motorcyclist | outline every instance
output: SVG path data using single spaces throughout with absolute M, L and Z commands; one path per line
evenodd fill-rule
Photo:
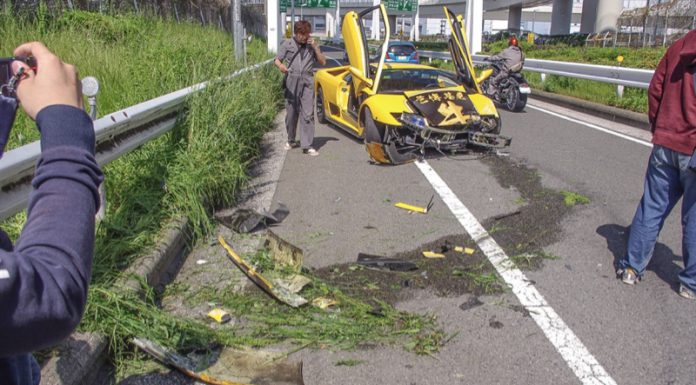
M 509 76 L 510 73 L 522 71 L 524 61 L 524 55 L 518 44 L 517 36 L 512 35 L 508 42 L 508 47 L 499 53 L 488 58 L 489 61 L 501 61 L 500 65 L 496 66 L 498 70 L 498 73 L 493 75 L 489 83 L 488 94 L 493 95 L 496 91 L 497 86 L 501 80 Z

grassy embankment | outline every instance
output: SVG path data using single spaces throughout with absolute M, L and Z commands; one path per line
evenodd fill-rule
M 226 297 L 228 306 L 253 319 L 260 326 L 252 333 L 238 335 L 234 329 L 211 330 L 205 322 L 175 318 L 158 309 L 152 294 L 144 300 L 112 285 L 136 257 L 149 252 L 162 229 L 173 217 L 187 216 L 196 230 L 196 239 L 201 239 L 213 230 L 212 208 L 233 204 L 236 194 L 247 178 L 246 167 L 259 154 L 258 142 L 281 106 L 280 76 L 273 68 L 267 67 L 229 83 L 215 83 L 189 100 L 187 110 L 173 131 L 105 167 L 108 203 L 107 216 L 98 226 L 93 274 L 88 304 L 80 330 L 100 332 L 108 337 L 112 357 L 121 374 L 132 370 L 143 356 L 127 344 L 129 337 L 144 336 L 170 347 L 208 346 L 212 344 L 262 346 L 284 340 L 305 344 L 354 345 L 364 340 L 381 341 L 404 335 L 413 336 L 411 347 L 420 352 L 430 352 L 437 344 L 440 334 L 424 333 L 433 324 L 431 320 L 387 309 L 381 318 L 366 314 L 367 305 L 344 297 L 342 311 L 331 314 L 310 308 L 296 311 L 288 310 L 264 296 L 252 307 L 244 297 Z M 240 68 L 242 63 L 234 63 L 230 37 L 218 30 L 190 24 L 179 24 L 135 16 L 110 16 L 80 12 L 70 13 L 53 20 L 45 11 L 40 10 L 36 20 L 26 20 L 0 12 L 0 55 L 9 56 L 16 45 L 29 40 L 42 40 L 65 61 L 76 65 L 81 76 L 92 75 L 100 80 L 99 111 L 102 115 Z M 39 139 L 34 124 L 20 114 L 13 130 L 9 147 L 15 147 Z M 249 64 L 268 58 L 264 42 L 255 39 L 249 50 Z M 24 221 L 22 214 L 3 222 L 3 229 L 16 238 Z M 326 285 L 317 283 L 314 290 L 341 295 Z
M 603 65 L 619 65 L 616 57 L 623 56 L 623 61 L 620 65 L 624 67 L 648 69 L 655 69 L 665 51 L 665 48 L 642 48 L 638 49 L 620 48 L 574 47 L 563 45 L 536 47 L 521 41 L 521 46 L 528 58 L 585 63 Z M 616 86 L 610 84 L 579 79 L 551 75 L 546 77 L 546 81 L 542 83 L 540 73 L 525 71 L 525 77 L 533 88 L 574 97 L 638 112 L 647 112 L 647 95 L 646 90 L 626 87 L 622 99 L 616 95 Z M 492 54 L 499 52 L 507 46 L 507 41 L 501 41 L 484 46 L 484 54 Z M 449 68 L 452 64 L 440 63 L 436 62 L 435 65 Z

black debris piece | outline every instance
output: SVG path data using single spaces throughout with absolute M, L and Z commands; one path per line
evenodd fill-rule
M 417 265 L 413 262 L 385 257 L 359 253 L 358 256 L 357 263 L 364 266 L 374 268 L 387 269 L 391 271 L 412 271 L 418 269 Z

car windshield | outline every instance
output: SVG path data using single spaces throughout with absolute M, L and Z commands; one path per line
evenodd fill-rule
M 399 69 L 383 70 L 379 88 L 379 93 L 400 93 L 406 91 L 410 91 L 428 89 L 435 89 L 449 87 L 454 87 L 459 85 L 454 75 L 443 70 L 416 68 L 418 69 Z
M 407 56 L 412 54 L 415 50 L 416 49 L 412 46 L 408 45 L 393 45 L 388 48 L 388 52 L 395 55 L 402 56 Z

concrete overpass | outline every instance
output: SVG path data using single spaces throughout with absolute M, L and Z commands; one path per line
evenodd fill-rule
M 569 34 L 573 10 L 573 5 L 576 0 L 419 0 L 414 13 L 391 13 L 389 19 L 391 30 L 396 31 L 396 16 L 407 16 L 413 19 L 411 39 L 418 40 L 419 24 L 422 18 L 443 18 L 442 6 L 447 6 L 457 14 L 465 15 L 470 44 L 473 53 L 480 51 L 483 26 L 484 12 L 491 14 L 507 10 L 508 16 L 508 29 L 520 29 L 523 9 L 543 5 L 551 4 L 551 35 Z M 616 22 L 623 8 L 623 0 L 582 0 L 581 32 L 599 32 L 615 29 Z M 320 8 L 302 8 L 301 4 L 306 0 L 296 0 L 295 16 L 324 16 L 328 35 L 333 36 L 340 34 L 340 18 L 350 10 L 359 11 L 371 6 L 379 4 L 381 0 L 337 0 L 338 5 L 336 9 Z M 275 52 L 284 30 L 281 26 L 281 20 L 285 20 L 286 14 L 271 11 L 278 9 L 278 0 L 265 0 L 267 18 L 268 46 L 270 50 Z M 371 26 L 372 38 L 377 38 L 380 30 L 376 12 L 374 12 Z

